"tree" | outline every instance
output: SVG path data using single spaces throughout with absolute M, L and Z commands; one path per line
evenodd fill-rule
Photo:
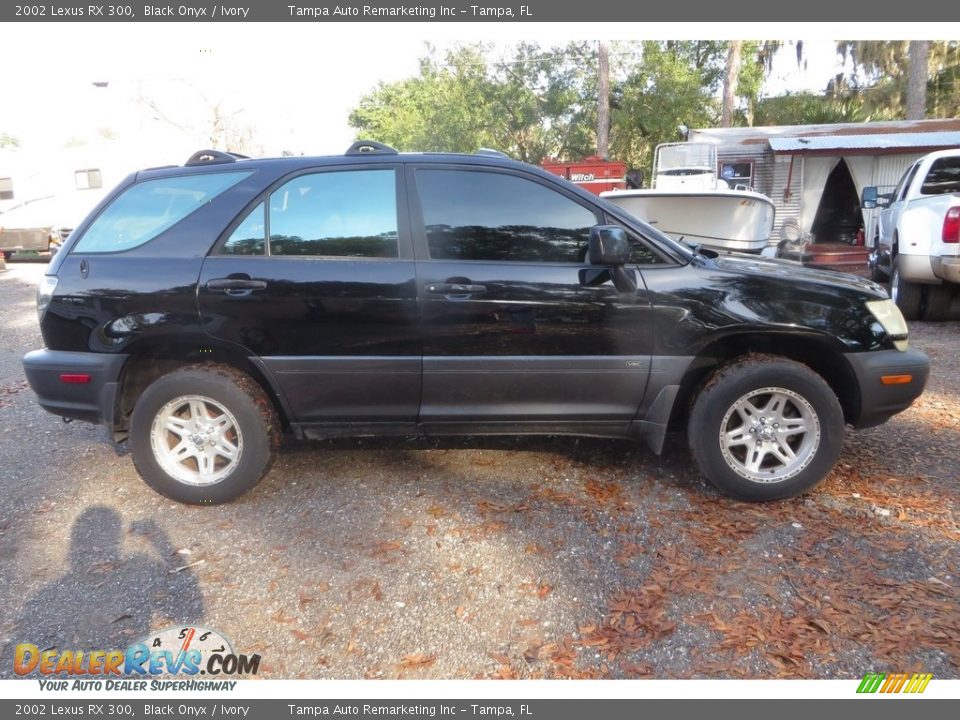
M 928 73 L 928 59 L 931 45 L 931 41 L 911 41 L 909 45 L 909 62 L 906 92 L 906 120 L 922 120 L 926 114 L 926 108 Z
M 382 141 L 401 150 L 472 152 L 481 147 L 496 147 L 526 162 L 538 163 L 547 157 L 581 157 L 593 153 L 596 146 L 597 81 L 596 58 L 587 43 L 573 43 L 564 48 L 545 52 L 537 44 L 521 43 L 501 60 L 489 62 L 482 44 L 455 47 L 439 57 L 433 50 L 421 59 L 419 76 L 392 83 L 382 83 L 362 98 L 349 115 L 349 123 L 363 137 Z
M 960 71 L 957 41 L 839 41 L 837 45 L 838 54 L 851 61 L 852 67 L 842 81 L 833 83 L 836 89 L 849 95 L 858 94 L 863 96 L 864 105 L 871 113 L 888 115 L 895 118 L 919 119 L 923 117 L 943 118 L 956 116 L 959 104 L 956 78 Z
M 731 127 L 733 123 L 735 100 L 740 68 L 741 53 L 743 46 L 743 41 L 735 40 L 729 43 L 726 59 L 723 88 L 721 118 L 720 123 L 721 127 Z
M 647 41 L 642 44 L 642 57 L 626 67 L 626 76 L 614 93 L 612 114 L 611 145 L 612 155 L 635 167 L 649 167 L 656 144 L 679 140 L 678 126 L 703 127 L 714 125 L 718 119 L 719 109 L 716 96 L 723 73 L 723 61 L 726 51 L 726 43 L 708 41 L 661 42 Z
M 148 109 L 154 118 L 180 131 L 197 142 L 206 144 L 210 147 L 248 155 L 261 155 L 264 147 L 255 141 L 256 128 L 245 120 L 245 109 L 231 106 L 225 99 L 209 95 L 195 86 L 182 80 L 175 80 L 169 88 L 154 88 L 154 93 L 147 95 L 141 92 L 137 100 L 138 104 Z M 205 110 L 205 119 L 198 120 L 197 107 Z M 171 94 L 170 90 L 175 90 L 175 96 Z
M 597 145 L 597 155 L 606 159 L 609 155 L 610 109 L 610 81 L 609 58 L 609 45 L 601 40 L 598 44 L 598 90 Z
M 755 121 L 757 125 L 826 124 L 852 122 L 865 122 L 876 118 L 864 106 L 862 98 L 858 96 L 842 97 L 834 97 L 829 94 L 807 93 L 789 93 L 784 95 L 767 98 L 759 101 L 756 108 Z
M 935 69 L 928 84 L 928 94 L 927 109 L 929 117 L 940 118 L 952 118 L 960 116 L 960 43 L 950 42 L 940 63 L 934 63 Z

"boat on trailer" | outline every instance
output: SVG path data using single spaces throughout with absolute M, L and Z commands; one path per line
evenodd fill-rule
M 601 196 L 669 235 L 690 245 L 697 244 L 716 249 L 758 253 L 769 245 L 775 217 L 775 206 L 770 198 L 743 185 L 732 186 L 717 173 L 716 146 L 706 143 L 666 143 L 656 147 L 651 188 L 602 191 Z

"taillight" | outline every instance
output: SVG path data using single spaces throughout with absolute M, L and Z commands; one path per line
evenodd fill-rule
M 942 241 L 945 243 L 960 243 L 960 206 L 955 206 L 948 210 L 944 219 L 942 233 Z

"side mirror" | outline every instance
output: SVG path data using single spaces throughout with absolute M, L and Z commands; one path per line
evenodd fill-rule
M 588 245 L 588 257 L 590 264 L 611 267 L 621 267 L 630 261 L 630 247 L 626 233 L 621 227 L 598 225 L 590 229 Z
M 861 208 L 868 209 L 888 207 L 892 200 L 892 193 L 879 193 L 877 186 L 868 186 L 863 188 L 861 199 Z

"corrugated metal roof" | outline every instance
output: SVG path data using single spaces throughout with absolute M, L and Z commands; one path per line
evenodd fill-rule
M 960 147 L 960 131 L 952 132 L 934 132 L 846 135 L 829 135 L 798 137 L 769 137 L 770 148 L 775 152 L 791 152 L 795 153 L 837 150 L 880 150 L 902 148 L 937 148 Z
M 766 145 L 767 140 L 777 137 L 790 138 L 820 136 L 852 136 L 882 134 L 904 134 L 938 132 L 960 132 L 960 118 L 908 121 L 874 121 L 870 122 L 772 126 L 694 129 L 690 131 L 689 141 L 708 142 L 725 145 L 744 145 L 761 144 Z

